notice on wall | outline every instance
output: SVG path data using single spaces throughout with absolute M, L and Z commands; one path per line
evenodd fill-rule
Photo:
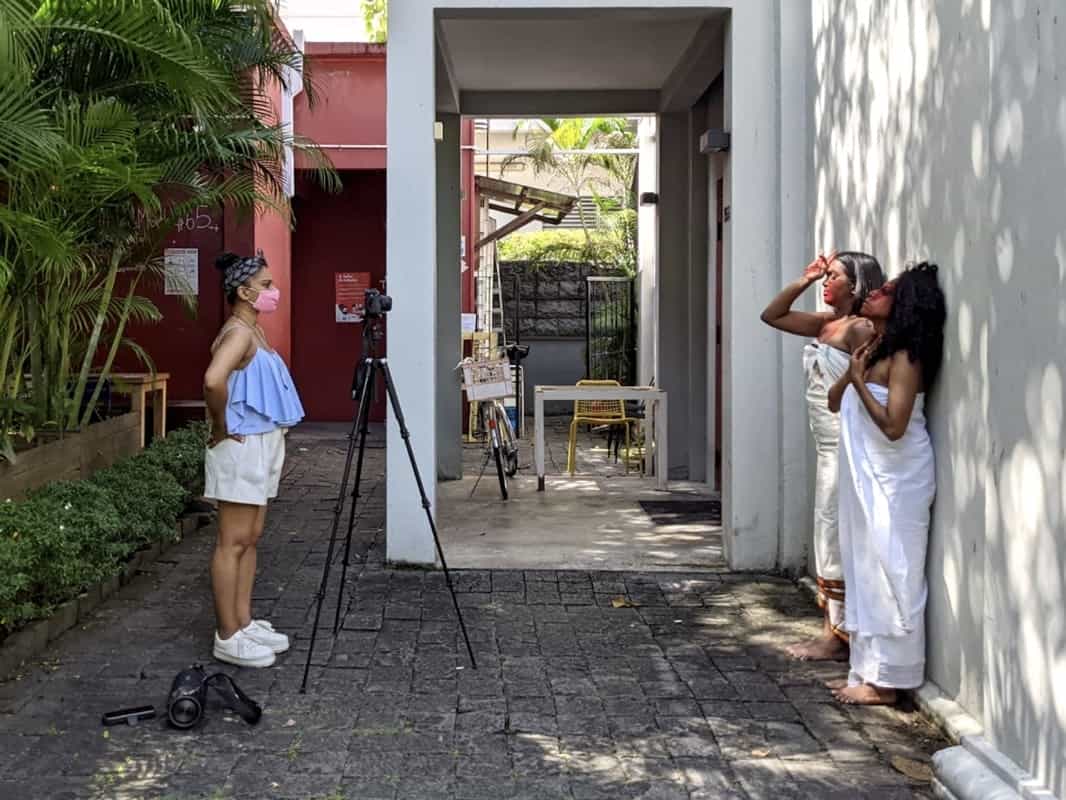
M 198 248 L 169 248 L 164 250 L 165 295 L 198 295 L 199 252 Z
M 335 277 L 335 321 L 339 323 L 358 323 L 363 321 L 365 293 L 370 287 L 370 272 L 336 272 Z

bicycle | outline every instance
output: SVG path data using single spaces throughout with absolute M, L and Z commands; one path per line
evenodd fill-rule
M 476 362 L 471 359 L 466 359 L 457 366 L 464 370 L 464 385 L 469 401 L 478 403 L 479 423 L 486 440 L 486 457 L 471 494 L 477 489 L 489 461 L 494 461 L 502 499 L 507 500 L 509 496 L 507 479 L 515 476 L 519 466 L 517 437 L 502 401 L 503 397 L 511 396 L 512 392 L 507 375 L 507 362 L 501 360 Z
M 487 433 L 487 450 L 491 452 L 491 457 L 495 463 L 502 499 L 507 500 L 509 495 L 507 483 L 507 479 L 515 476 L 518 470 L 518 446 L 514 430 L 505 408 L 499 399 L 480 403 L 479 410 L 482 422 L 482 429 Z

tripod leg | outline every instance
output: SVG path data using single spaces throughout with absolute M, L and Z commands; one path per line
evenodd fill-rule
M 406 425 L 393 379 L 386 359 L 377 359 L 388 395 L 391 407 L 396 418 L 420 495 L 422 506 L 425 511 L 448 588 L 451 594 L 472 667 L 477 670 L 476 661 L 448 569 L 431 508 L 417 464 L 410 438 L 410 433 Z
M 368 367 L 360 400 L 358 415 L 359 439 L 353 490 L 346 536 L 341 578 L 338 588 L 338 596 L 333 631 L 335 637 L 338 631 L 341 613 L 341 607 L 348 568 L 350 561 L 350 550 L 356 512 L 359 499 L 369 421 L 370 408 L 373 401 L 375 386 L 375 371 L 373 367 Z
M 327 553 L 320 584 L 316 597 L 316 608 L 310 643 L 300 688 L 300 693 L 306 693 L 306 688 L 310 666 L 316 641 L 318 628 L 339 526 L 345 500 L 355 450 L 356 436 L 359 425 L 359 419 L 357 414 L 350 432 L 346 456 L 332 522 Z M 363 381 L 365 389 L 366 374 L 370 371 L 368 367 L 364 372 Z

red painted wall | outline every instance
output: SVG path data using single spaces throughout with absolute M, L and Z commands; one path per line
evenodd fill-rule
M 308 137 L 324 147 L 337 169 L 384 169 L 386 165 L 386 77 L 384 45 L 357 43 L 309 43 L 305 54 L 311 81 L 316 91 L 316 102 L 312 108 L 307 91 L 298 95 L 295 102 L 295 129 L 300 135 Z M 305 159 L 297 158 L 297 167 L 310 166 Z
M 291 245 L 291 232 L 288 221 L 272 211 L 256 216 L 253 253 L 261 251 L 270 269 L 275 285 L 280 289 L 281 299 L 277 311 L 270 314 L 261 314 L 259 320 L 273 348 L 279 352 L 288 365 L 292 366 L 293 296 Z
M 223 249 L 226 215 L 220 210 L 200 209 L 198 213 L 190 216 L 191 229 L 183 222 L 181 231 L 174 231 L 165 241 L 164 248 L 197 248 L 199 252 L 199 294 L 196 309 L 190 312 L 179 297 L 165 295 L 161 285 L 142 284 L 139 288 L 140 293 L 148 296 L 161 311 L 164 320 L 155 324 L 132 325 L 127 330 L 126 335 L 145 349 L 151 357 L 158 371 L 170 373 L 168 396 L 171 401 L 202 399 L 203 376 L 210 358 L 209 348 L 227 312 L 218 270 L 214 266 L 214 260 Z M 116 362 L 118 371 L 144 371 L 144 366 L 128 351 L 121 354 Z
M 260 322 L 272 347 L 277 350 L 291 367 L 292 313 L 291 252 L 291 231 L 289 218 L 274 210 L 265 210 L 255 216 L 251 253 L 262 252 L 270 268 L 274 282 L 281 292 L 280 306 L 275 313 L 260 315 Z M 279 122 L 282 99 L 282 87 L 279 82 L 273 81 L 265 88 L 273 111 L 264 122 L 275 125 Z
M 293 319 L 293 375 L 309 419 L 323 421 L 352 420 L 355 410 L 350 394 L 354 366 L 361 352 L 362 325 L 335 322 L 335 272 L 370 272 L 371 287 L 381 289 L 385 274 L 385 170 L 342 172 L 344 190 L 340 195 L 327 194 L 305 174 L 299 174 L 294 205 L 297 224 L 292 238 L 294 296 Z M 384 420 L 384 398 L 380 393 L 371 413 L 375 422 Z M 384 355 L 385 349 L 382 341 L 378 354 Z
M 294 199 L 295 229 L 275 213 L 240 219 L 231 211 L 212 215 L 212 229 L 176 232 L 165 246 L 200 248 L 200 303 L 196 319 L 187 318 L 177 299 L 151 294 L 166 316 L 160 326 L 143 326 L 130 333 L 151 353 L 159 370 L 171 372 L 170 399 L 199 400 L 202 396 L 202 377 L 208 363 L 210 344 L 228 311 L 213 262 L 222 249 L 248 255 L 261 248 L 283 295 L 279 312 L 261 317 L 272 343 L 289 362 L 310 420 L 349 421 L 355 410 L 349 394 L 353 368 L 360 351 L 362 326 L 334 322 L 334 273 L 340 271 L 370 272 L 373 286 L 381 287 L 385 274 L 385 49 L 383 45 L 311 43 L 305 53 L 317 101 L 312 109 L 306 92 L 295 98 L 295 131 L 323 145 L 342 175 L 345 190 L 339 195 L 326 194 L 303 172 L 297 171 L 297 195 Z M 462 229 L 466 237 L 466 259 L 469 269 L 462 276 L 463 311 L 475 311 L 474 274 L 479 217 L 474 189 L 473 120 L 462 120 Z M 374 420 L 384 420 L 384 399 L 380 395 L 373 409 Z M 272 100 L 280 104 L 280 87 L 272 87 Z M 308 165 L 298 158 L 297 167 Z

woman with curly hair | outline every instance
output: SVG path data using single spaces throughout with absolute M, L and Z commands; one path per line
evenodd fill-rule
M 804 367 L 807 377 L 807 399 L 809 423 L 817 453 L 813 531 L 813 540 L 819 604 L 825 611 L 822 636 L 790 646 L 788 653 L 802 660 L 848 660 L 847 634 L 843 631 L 845 592 L 838 537 L 837 508 L 839 417 L 827 409 L 827 392 L 839 376 L 847 372 L 849 353 L 872 334 L 870 323 L 858 315 L 869 292 L 880 287 L 884 281 L 881 266 L 873 256 L 861 252 L 847 251 L 816 258 L 806 269 L 803 277 L 786 286 L 762 313 L 762 320 L 776 329 L 809 338 L 804 353 Z M 792 304 L 811 286 L 819 281 L 828 311 L 813 313 L 792 310 Z
M 925 660 L 924 616 L 927 594 L 925 563 L 931 507 L 935 494 L 934 456 L 924 417 L 925 397 L 941 366 L 946 308 L 935 265 L 923 261 L 867 297 L 862 313 L 873 321 L 877 335 L 853 352 L 848 371 L 829 391 L 829 405 L 841 415 L 839 510 L 841 553 L 849 591 L 845 623 L 851 646 L 849 678 L 833 687 L 835 698 L 847 704 L 894 704 L 898 689 L 915 688 L 923 683 Z

